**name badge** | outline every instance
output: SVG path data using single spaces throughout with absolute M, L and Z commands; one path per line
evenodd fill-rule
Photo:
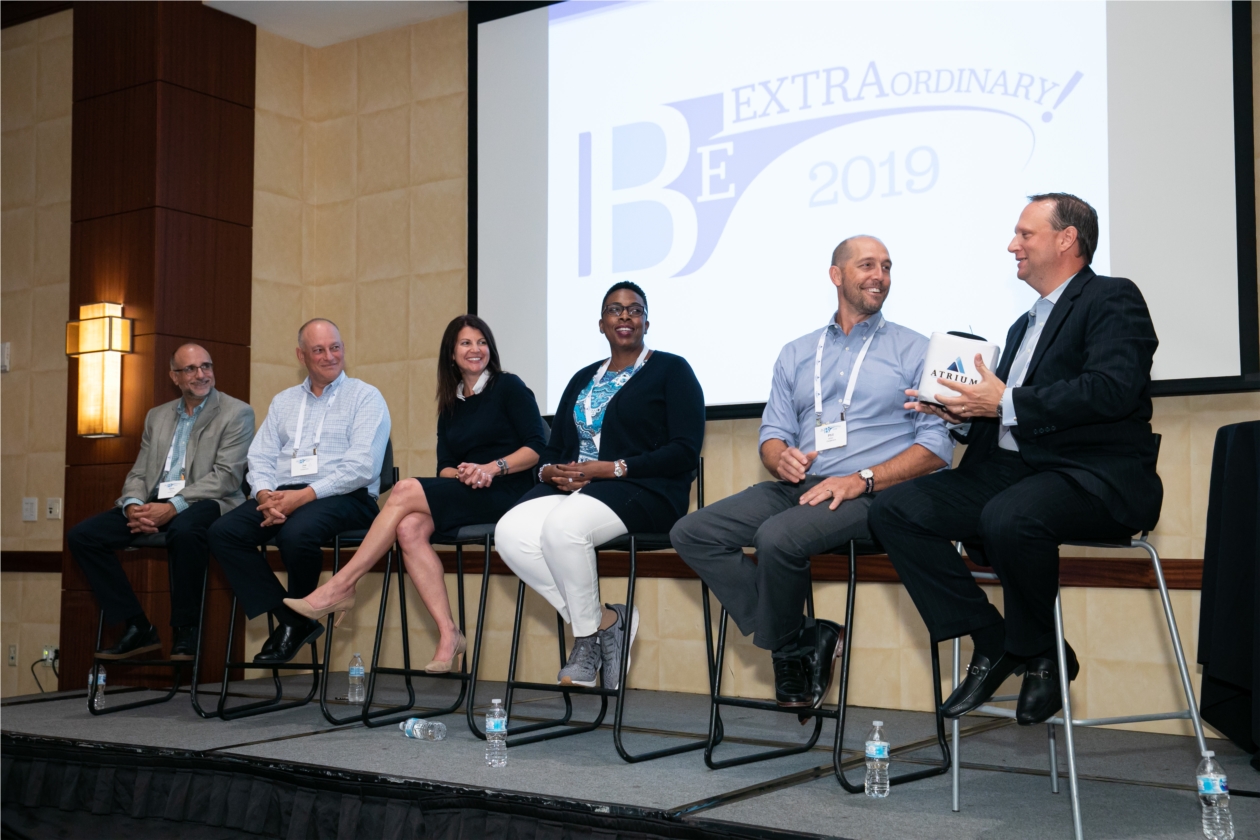
M 815 447 L 818 452 L 845 446 L 847 442 L 847 421 L 841 420 L 833 423 L 815 427 Z
M 316 455 L 296 457 L 291 460 L 291 476 L 301 476 L 315 474 L 318 470 L 317 459 Z
M 168 481 L 160 482 L 158 490 L 158 499 L 169 499 L 178 494 L 184 489 L 186 482 L 182 480 Z

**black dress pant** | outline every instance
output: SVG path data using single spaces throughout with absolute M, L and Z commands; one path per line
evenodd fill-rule
M 209 534 L 210 545 L 248 617 L 252 618 L 281 606 L 284 598 L 303 598 L 316 588 L 322 567 L 322 546 L 343 531 L 368 529 L 379 511 L 376 501 L 363 487 L 350 494 L 316 499 L 296 509 L 283 524 L 263 527 L 256 500 L 250 499 L 215 523 Z M 282 587 L 258 548 L 274 537 L 288 574 L 288 590 Z
M 83 571 L 105 615 L 105 622 L 115 624 L 141 614 L 143 609 L 126 577 L 116 552 L 129 547 L 136 536 L 130 532 L 123 509 L 115 508 L 80 522 L 67 532 L 67 541 L 72 555 Z M 202 586 L 209 555 L 207 536 L 210 526 L 220 518 L 220 506 L 216 500 L 203 500 L 192 504 L 160 529 L 167 536 L 167 558 L 171 603 L 171 626 L 189 626 L 198 624 Z
M 960 636 L 1003 621 L 949 541 L 961 540 L 974 561 L 991 565 L 1004 590 L 1006 649 L 1017 656 L 1037 655 L 1054 645 L 1053 603 L 1058 590 L 1059 544 L 1067 540 L 1106 540 L 1130 538 L 1134 530 L 1114 521 L 1103 502 L 1063 473 L 1035 471 L 1026 465 L 1018 453 L 996 448 L 986 457 L 958 469 L 935 473 L 889 488 L 878 495 L 869 513 L 869 527 L 885 548 L 936 642 Z

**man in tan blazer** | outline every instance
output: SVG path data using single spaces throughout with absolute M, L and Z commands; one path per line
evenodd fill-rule
M 139 454 L 114 508 L 77 524 L 66 534 L 71 553 L 84 572 L 109 623 L 126 622 L 126 629 L 116 644 L 99 655 L 106 659 L 123 659 L 162 648 L 156 628 L 150 623 L 123 571 L 116 552 L 129 546 L 137 536 L 165 533 L 171 598 L 171 626 L 175 629 L 170 659 L 192 659 L 196 653 L 201 587 L 209 557 L 207 530 L 219 517 L 243 503 L 242 483 L 247 453 L 255 431 L 254 413 L 250 405 L 216 390 L 212 358 L 202 346 L 189 343 L 178 348 L 171 358 L 171 378 L 183 396 L 148 411 Z

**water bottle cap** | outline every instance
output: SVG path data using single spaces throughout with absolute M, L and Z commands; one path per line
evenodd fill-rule
M 884 725 L 884 721 L 880 721 L 876 720 L 878 721 L 873 721 L 873 726 L 876 727 L 881 727 Z
M 362 655 L 358 652 L 356 652 L 352 655 L 355 657 L 359 657 Z
M 1206 758 L 1214 757 L 1215 753 L 1216 752 L 1208 750 L 1202 752 L 1201 755 Z
M 492 705 L 497 705 L 502 704 L 502 700 L 500 699 L 492 699 Z

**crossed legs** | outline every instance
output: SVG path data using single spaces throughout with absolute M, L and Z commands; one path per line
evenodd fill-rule
M 414 478 L 408 478 L 395 485 L 388 500 L 372 524 L 363 542 L 350 559 L 332 578 L 304 599 L 316 610 L 322 610 L 353 594 L 357 583 L 390 548 L 396 538 L 401 548 L 404 565 L 422 601 L 436 623 L 440 638 L 434 659 L 450 660 L 454 655 L 461 634 L 453 618 L 446 590 L 443 565 L 429 541 L 436 528 L 422 484 Z

